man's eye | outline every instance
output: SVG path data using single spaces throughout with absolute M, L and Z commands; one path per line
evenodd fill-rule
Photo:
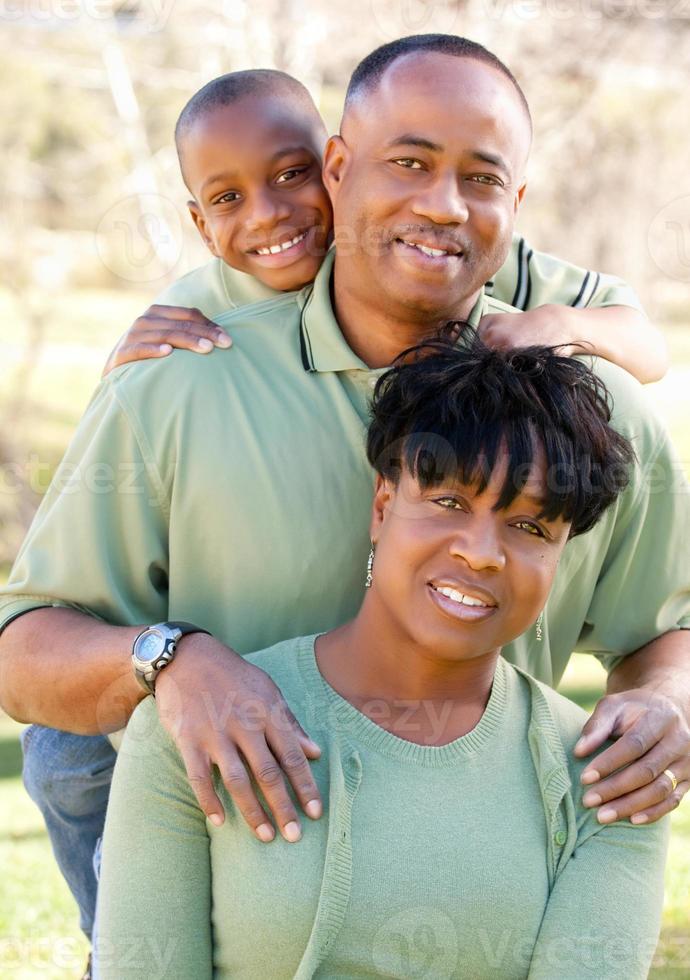
M 307 168 L 294 168 L 284 172 L 277 177 L 276 183 L 280 183 L 287 182 L 304 173 Z
M 392 161 L 396 164 L 406 169 L 422 169 L 422 165 L 420 161 L 412 158 L 399 158 Z
M 469 179 L 475 182 L 488 186 L 502 186 L 501 180 L 491 175 L 481 174 L 476 175 L 472 175 Z
M 240 199 L 240 195 L 236 192 L 227 192 L 227 193 L 218 198 L 215 203 L 217 204 L 222 203 L 233 203 Z
M 544 533 L 538 525 L 530 521 L 519 521 L 513 526 L 526 531 L 534 536 L 544 537 Z

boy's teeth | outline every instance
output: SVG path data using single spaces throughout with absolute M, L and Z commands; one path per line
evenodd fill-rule
M 476 606 L 487 607 L 487 605 L 480 600 L 468 595 L 464 595 L 456 590 L 448 587 L 438 587 L 437 591 L 447 597 L 456 602 L 470 606 Z
M 297 244 L 306 236 L 306 232 L 296 236 L 296 237 L 289 241 L 281 244 L 270 247 L 257 249 L 257 254 L 262 255 L 278 254 L 279 253 L 287 250 Z

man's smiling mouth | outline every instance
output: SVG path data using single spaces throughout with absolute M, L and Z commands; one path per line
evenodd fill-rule
M 417 241 L 411 238 L 396 237 L 394 240 L 396 244 L 400 244 L 407 248 L 415 250 L 432 259 L 458 259 L 463 257 L 463 250 L 456 245 L 452 244 L 442 245 L 438 243 L 434 244 Z

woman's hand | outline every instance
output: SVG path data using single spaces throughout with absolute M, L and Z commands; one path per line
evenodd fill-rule
M 232 344 L 231 338 L 219 327 L 198 310 L 174 306 L 152 305 L 129 329 L 122 337 L 107 360 L 102 377 L 106 376 L 115 368 L 123 364 L 136 361 L 167 356 L 174 348 L 191 350 L 197 353 L 208 353 L 216 347 L 229 348 Z
M 265 672 L 245 660 L 214 637 L 201 634 L 192 634 L 179 640 L 177 657 L 159 675 L 156 682 L 156 701 L 162 724 L 174 740 L 182 756 L 190 782 L 202 810 L 215 826 L 223 823 L 224 810 L 213 787 L 211 768 L 216 765 L 228 791 L 245 820 L 260 841 L 267 843 L 276 835 L 251 779 L 260 789 L 284 838 L 295 843 L 301 836 L 299 818 L 284 781 L 287 777 L 305 813 L 314 820 L 322 814 L 322 804 L 308 761 L 320 757 L 320 749 L 301 728 L 275 684 Z

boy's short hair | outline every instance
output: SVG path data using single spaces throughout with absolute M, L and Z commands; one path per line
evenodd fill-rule
M 211 80 L 192 96 L 181 111 L 175 127 L 175 143 L 182 172 L 184 178 L 183 147 L 185 139 L 198 120 L 213 109 L 233 104 L 248 96 L 256 95 L 290 100 L 300 110 L 313 118 L 314 123 L 325 129 L 317 108 L 307 88 L 294 77 L 284 72 L 272 69 L 253 69 L 228 73 Z
M 557 355 L 557 348 L 534 346 L 503 351 L 488 348 L 469 325 L 454 324 L 454 337 L 461 328 L 461 344 L 450 335 L 425 342 L 404 352 L 376 384 L 367 441 L 368 460 L 378 473 L 397 484 L 403 467 L 426 489 L 453 478 L 483 493 L 497 464 L 506 455 L 507 467 L 496 510 L 507 508 L 524 488 L 532 465 L 541 449 L 546 467 L 542 519 L 572 521 L 571 537 L 589 530 L 629 482 L 629 469 L 635 457 L 630 443 L 610 425 L 611 409 L 605 383 L 579 359 Z

